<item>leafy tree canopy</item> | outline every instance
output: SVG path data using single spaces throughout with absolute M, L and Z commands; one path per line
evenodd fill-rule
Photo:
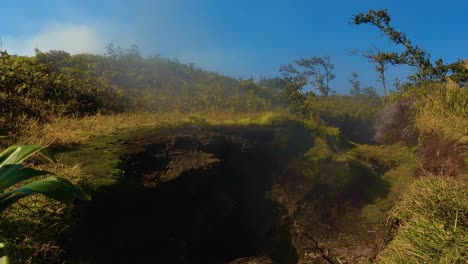
M 365 24 L 369 24 L 376 27 L 389 38 L 392 43 L 402 46 L 404 49 L 401 53 L 389 52 L 376 52 L 368 53 L 367 56 L 370 60 L 377 63 L 378 71 L 381 76 L 385 69 L 385 65 L 390 64 L 394 65 L 399 64 L 405 64 L 416 68 L 417 72 L 409 77 L 410 80 L 418 83 L 432 81 L 445 81 L 445 77 L 449 77 L 453 80 L 459 83 L 468 83 L 468 71 L 463 66 L 463 59 L 450 64 L 444 64 L 443 59 L 437 59 L 433 64 L 431 60 L 431 55 L 422 48 L 416 45 L 402 32 L 397 30 L 390 24 L 391 18 L 387 10 L 375 10 L 371 9 L 366 13 L 359 13 L 353 16 L 352 24 L 358 25 Z

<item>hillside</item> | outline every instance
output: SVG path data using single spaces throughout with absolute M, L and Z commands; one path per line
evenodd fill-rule
M 336 94 L 331 83 L 335 77 L 331 56 L 313 56 L 280 66 L 278 76 L 244 79 L 237 79 L 159 56 L 142 56 L 136 45 L 125 51 L 110 44 L 105 55 L 68 53 L 60 50 L 36 51 L 35 56 L 22 56 L 0 51 L 0 147 L 32 145 L 49 146 L 41 149 L 43 156 L 24 157 L 16 152 L 0 154 L 0 185 L 5 186 L 1 196 L 0 242 L 7 244 L 0 252 L 0 263 L 8 256 L 13 263 L 233 263 L 285 264 L 333 263 L 468 263 L 468 239 L 468 61 L 460 59 L 452 63 L 431 59 L 430 54 L 410 41 L 405 34 L 392 28 L 387 10 L 370 11 L 353 16 L 353 25 L 371 24 L 402 49 L 370 51 L 362 55 L 376 66 L 383 93 L 379 94 L 374 87 L 362 87 L 356 73 L 351 74 L 349 94 Z M 414 69 L 405 83 L 395 82 L 393 90 L 386 86 L 388 66 L 403 65 Z M 35 187 L 33 177 L 43 180 L 46 176 L 59 176 L 69 189 Z M 88 201 L 68 194 L 84 193 L 93 197 Z

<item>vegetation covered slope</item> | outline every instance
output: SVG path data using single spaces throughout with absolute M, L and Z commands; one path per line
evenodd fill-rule
M 395 238 L 379 256 L 378 260 L 384 263 L 464 263 L 467 259 L 468 242 L 467 237 L 468 228 L 465 219 L 467 219 L 468 205 L 466 197 L 468 188 L 467 184 L 467 114 L 467 100 L 468 96 L 466 88 L 462 88 L 452 82 L 446 84 L 433 84 L 418 86 L 406 92 L 395 97 L 395 105 L 411 103 L 404 113 L 408 116 L 402 121 L 406 123 L 408 131 L 413 131 L 409 138 L 407 133 L 395 133 L 395 128 L 392 124 L 385 130 L 394 137 L 398 135 L 404 143 L 415 146 L 418 156 L 417 164 L 420 177 L 410 184 L 400 200 L 392 210 L 390 215 L 395 223 L 399 228 Z M 402 116 L 401 113 L 393 116 Z
M 0 55 L 0 112 L 2 120 L 0 128 L 3 134 L 13 131 L 24 121 L 32 119 L 45 121 L 52 116 L 81 116 L 98 113 L 116 113 L 124 111 L 180 111 L 184 112 L 197 111 L 262 111 L 281 104 L 276 92 L 269 88 L 262 88 L 252 80 L 239 80 L 203 70 L 191 65 L 185 65 L 178 62 L 159 57 L 142 58 L 136 49 L 125 52 L 109 49 L 109 54 L 105 56 L 87 54 L 71 55 L 62 51 L 52 51 L 45 53 L 38 51 L 35 57 L 14 56 L 2 51 Z

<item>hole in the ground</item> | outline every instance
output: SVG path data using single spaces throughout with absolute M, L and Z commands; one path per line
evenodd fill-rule
M 270 256 L 280 263 L 296 263 L 297 255 L 290 236 L 290 223 L 281 205 L 267 198 L 266 192 L 271 189 L 275 175 L 280 169 L 281 160 L 288 151 L 278 149 L 273 129 L 255 128 L 213 129 L 196 135 L 187 132 L 150 139 L 145 142 L 144 149 L 125 157 L 126 163 L 126 180 L 94 196 L 92 203 L 86 208 L 76 231 L 68 243 L 73 258 L 82 258 L 95 263 L 223 263 L 242 257 L 264 255 Z
M 293 123 L 267 127 L 254 126 L 230 127 L 181 128 L 164 131 L 126 143 L 129 153 L 121 157 L 125 175 L 117 184 L 101 190 L 93 196 L 93 201 L 79 209 L 74 233 L 64 242 L 72 260 L 81 260 L 85 263 L 226 263 L 238 259 L 235 263 L 248 263 L 252 256 L 269 259 L 279 263 L 295 263 L 306 255 L 310 258 L 322 261 L 320 248 L 301 233 L 309 235 L 340 256 L 373 256 L 377 251 L 377 237 L 375 229 L 359 213 L 363 206 L 388 193 L 388 183 L 378 175 L 379 164 L 368 166 L 356 159 L 343 154 L 339 158 L 327 157 L 319 162 L 307 156 L 313 144 L 320 149 L 320 138 L 313 138 L 310 131 Z M 338 148 L 334 141 L 329 144 L 331 148 Z

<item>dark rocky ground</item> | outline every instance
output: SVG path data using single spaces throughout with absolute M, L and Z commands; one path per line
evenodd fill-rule
M 340 219 L 345 209 L 351 217 L 355 209 L 351 206 L 317 206 L 318 200 L 310 199 L 311 184 L 304 179 L 297 170 L 292 170 L 285 164 L 290 164 L 304 153 L 312 144 L 305 131 L 300 131 L 285 140 L 280 138 L 286 133 L 282 127 L 241 126 L 168 129 L 129 141 L 121 142 L 127 149 L 127 154 L 121 156 L 121 168 L 125 174 L 118 183 L 104 189 L 94 195 L 92 203 L 83 208 L 77 228 L 70 239 L 68 250 L 74 259 L 81 259 L 85 263 L 337 263 L 336 256 L 344 263 L 352 263 L 365 259 L 372 259 L 379 250 L 379 231 L 359 217 Z

